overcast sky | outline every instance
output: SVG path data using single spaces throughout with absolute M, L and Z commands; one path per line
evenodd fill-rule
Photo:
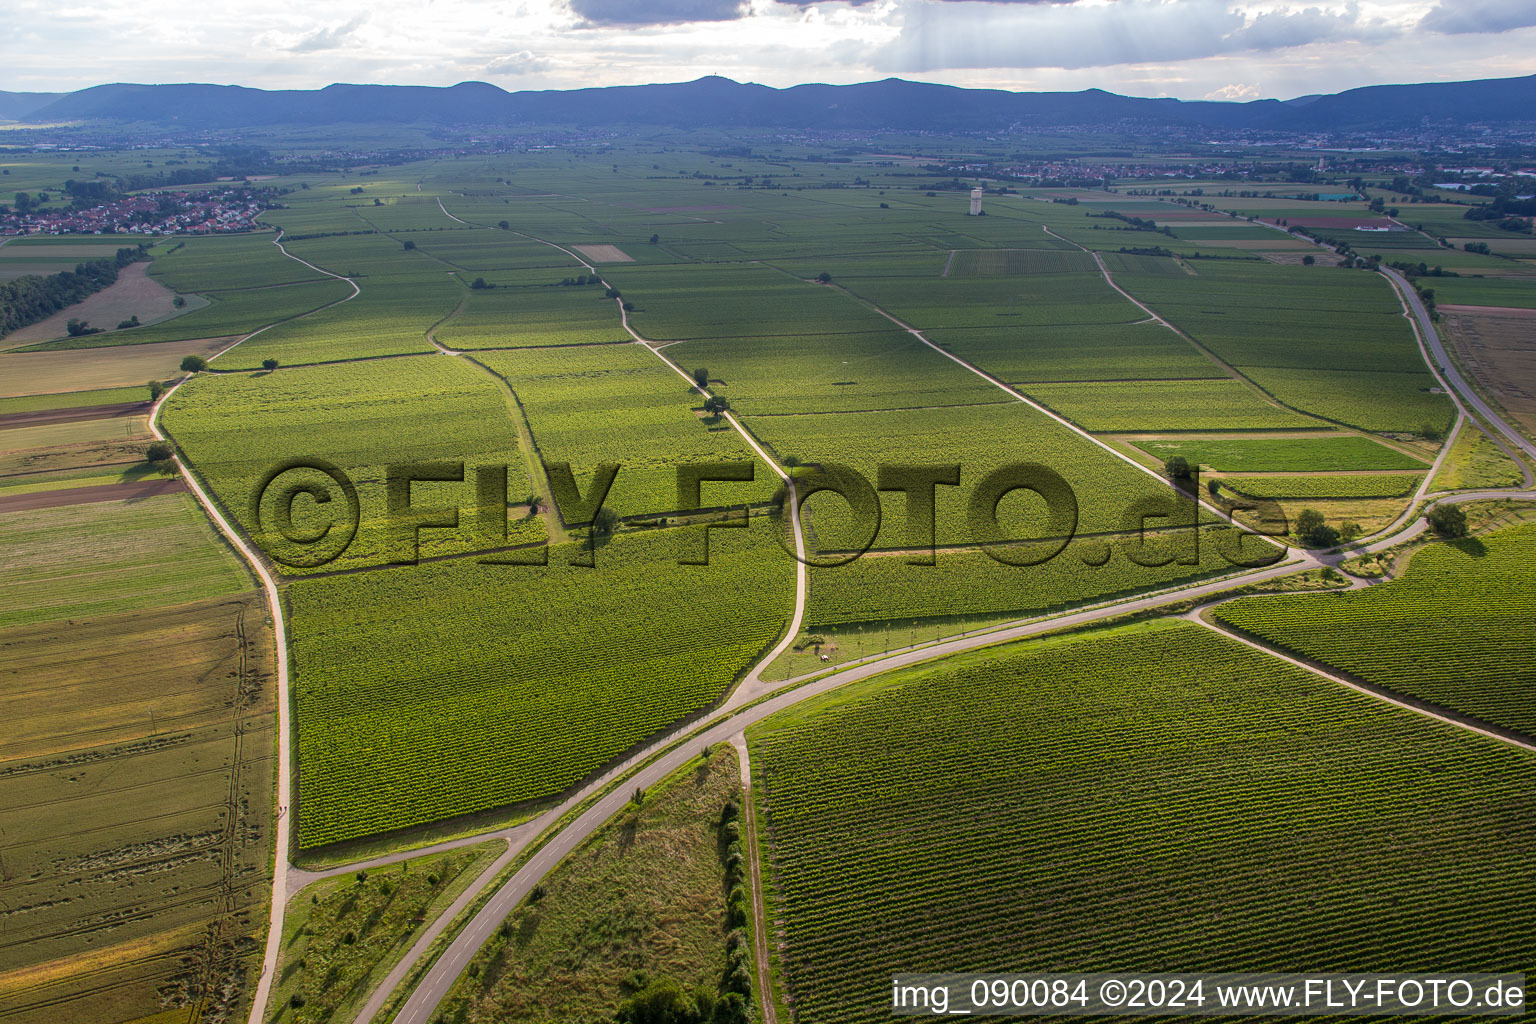
M 106 82 L 207 82 L 271 88 L 315 88 L 334 82 L 441 85 L 480 79 L 510 90 L 685 81 L 710 73 L 779 87 L 805 82 L 851 83 L 893 76 L 960 85 L 1026 90 L 1105 89 L 1135 95 L 1189 98 L 1283 98 L 1382 83 L 1504 77 L 1536 73 L 1536 0 L 1361 0 L 1339 4 L 1275 0 L 792 0 L 375 0 L 366 4 L 267 0 L 239 5 L 218 0 L 10 0 L 0 51 L 0 90 L 63 91 Z

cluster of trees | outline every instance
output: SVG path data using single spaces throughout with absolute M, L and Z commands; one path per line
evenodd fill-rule
M 1159 232 L 1174 238 L 1174 232 L 1166 227 L 1160 227 L 1153 218 L 1143 218 L 1129 215 L 1113 210 L 1107 210 L 1100 214 L 1090 213 L 1086 216 L 1117 219 L 1125 223 L 1135 230 L 1139 230 Z
M 566 277 L 559 282 L 559 286 L 576 287 L 582 287 L 591 284 L 602 284 L 601 278 L 598 275 L 594 274 L 589 277 L 588 275 L 578 275 L 574 277 Z M 608 297 L 616 297 L 616 294 Z
M 1536 198 L 1523 199 L 1518 197 L 1512 184 L 1506 183 L 1489 204 L 1470 206 L 1463 215 L 1465 219 L 1477 221 L 1496 221 L 1499 228 L 1513 232 L 1530 233 L 1534 230 L 1532 217 L 1536 217 Z
M 1305 509 L 1297 517 L 1294 527 L 1294 535 L 1310 548 L 1331 548 L 1360 536 L 1363 531 L 1358 523 L 1351 521 L 1344 522 L 1337 528 L 1329 525 L 1321 512 L 1314 509 Z
M 44 319 L 113 284 L 121 268 L 146 257 L 147 246 L 118 248 L 115 257 L 93 260 L 77 264 L 74 270 L 46 276 L 29 275 L 0 284 L 0 336 Z M 82 327 L 80 333 L 90 333 L 91 329 Z

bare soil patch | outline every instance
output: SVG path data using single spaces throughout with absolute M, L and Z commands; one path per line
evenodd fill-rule
M 614 245 L 574 245 L 574 249 L 595 263 L 612 263 L 633 262 L 633 258 Z
M 10 348 L 67 336 L 66 322 L 72 318 L 85 320 L 95 327 L 111 329 L 118 323 L 136 315 L 144 323 L 168 317 L 176 311 L 173 302 L 175 293 L 156 280 L 147 276 L 148 261 L 131 264 L 122 269 L 118 280 L 111 286 L 44 320 L 20 329 L 6 336 L 0 344 Z
M 1536 310 L 1490 307 L 1440 306 L 1448 338 L 1464 365 L 1478 382 L 1528 434 L 1536 434 Z

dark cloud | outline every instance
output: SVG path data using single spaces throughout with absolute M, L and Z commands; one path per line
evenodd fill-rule
M 1443 0 L 1425 14 L 1418 24 L 1419 29 L 1448 34 L 1495 33 L 1536 25 L 1536 3 L 1531 0 Z
M 660 25 L 692 22 L 729 21 L 741 18 L 748 12 L 748 0 L 570 0 L 570 9 L 589 23 L 595 25 Z

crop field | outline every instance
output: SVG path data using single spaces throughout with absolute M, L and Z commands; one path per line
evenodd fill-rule
M 1425 285 L 1433 290 L 1436 303 L 1475 306 L 1536 309 L 1536 291 L 1530 280 L 1459 278 L 1437 278 Z
M 1013 384 L 1055 381 L 1226 378 L 1227 371 L 1168 329 L 1154 322 L 1128 325 L 1075 325 L 1055 327 L 963 328 L 926 332 L 930 340 L 1005 382 Z
M 903 555 L 866 556 L 846 566 L 812 569 L 806 620 L 808 628 L 833 628 L 867 624 L 916 623 L 934 619 L 976 619 L 1008 614 L 1021 618 L 1086 604 L 1128 593 L 1158 589 L 1178 583 L 1238 571 L 1222 554 L 1217 531 L 1201 530 L 1197 549 L 1189 535 L 1151 539 L 1135 553 L 1144 561 L 1172 560 L 1161 566 L 1145 566 L 1131 561 L 1124 553 L 1125 546 L 1135 543 L 1132 537 L 1078 538 L 1057 557 L 1038 566 L 1006 565 L 978 551 L 937 551 L 934 566 L 911 565 Z M 1251 540 L 1243 545 L 1242 556 L 1256 556 L 1263 548 Z M 1091 564 L 1104 557 L 1108 548 L 1109 558 L 1101 565 Z M 1184 559 L 1197 560 L 1197 565 L 1179 564 Z
M 602 286 L 566 287 L 551 283 L 539 286 L 495 287 L 471 291 L 463 307 L 435 331 L 435 337 L 446 347 L 457 349 L 486 349 L 591 344 L 631 340 L 623 328 L 615 302 L 605 298 Z
M 1324 426 L 1316 420 L 1269 403 L 1244 382 L 1224 378 L 1219 380 L 1064 383 L 1025 383 L 1021 389 L 1036 400 L 1091 432 L 1265 430 L 1293 430 Z
M 1423 370 L 1422 358 L 1391 286 L 1376 274 L 1338 272 L 1324 267 L 1287 267 L 1266 263 L 1239 263 L 1204 261 L 1197 276 L 1127 274 L 1116 277 L 1119 284 L 1221 358 L 1241 368 L 1266 367 L 1412 372 Z
M 321 280 L 322 276 L 298 261 L 287 257 L 273 242 L 274 234 L 245 234 L 181 239 L 161 243 L 152 253 L 151 274 L 169 288 L 179 292 L 201 292 L 259 288 Z
M 678 566 L 682 540 L 674 529 L 618 538 L 594 551 L 595 570 L 570 566 L 573 549 L 552 549 L 547 568 L 487 565 L 468 559 L 293 583 L 287 593 L 293 619 L 299 774 L 298 842 L 307 847 L 555 795 L 641 740 L 717 701 L 739 673 L 781 634 L 791 611 L 794 564 L 760 522 L 747 531 L 711 531 L 709 566 Z
M 621 515 L 677 511 L 677 467 L 693 463 L 756 462 L 754 483 L 706 484 L 702 497 L 706 505 L 766 501 L 778 480 L 726 421 L 701 418 L 694 406 L 701 401 L 691 385 L 642 346 L 632 344 L 480 353 L 475 357 L 507 382 L 527 416 L 538 451 L 545 462 L 568 462 L 584 495 L 599 463 L 620 464 L 607 504 Z
M 47 410 L 70 409 L 138 402 L 148 403 L 148 390 L 143 386 L 134 386 L 61 393 L 0 398 L 0 416 L 26 412 L 35 412 Z
M 1094 273 L 1097 268 L 1090 255 L 1081 252 L 1043 249 L 958 249 L 946 275 L 959 277 L 1034 274 L 1075 273 Z
M 966 509 L 971 489 L 997 467 L 1018 462 L 1036 462 L 1061 475 L 1075 492 L 1080 532 L 1119 530 L 1126 506 L 1149 494 L 1172 494 L 1171 489 L 1092 445 L 1022 402 L 999 405 L 824 415 L 756 417 L 749 424 L 781 462 L 792 455 L 807 464 L 836 463 L 853 467 L 874 485 L 881 465 L 919 464 L 960 466 L 960 486 L 938 486 L 935 491 L 936 532 L 941 546 L 972 542 Z M 804 507 L 823 550 L 842 548 L 860 539 L 847 503 L 833 494 L 812 495 Z M 1005 535 L 1015 539 L 1047 535 L 1044 502 L 1017 494 L 999 507 L 999 520 L 1006 525 Z M 883 494 L 881 526 L 875 542 L 878 547 L 903 547 L 907 544 L 905 496 L 894 492 Z
M 170 380 L 180 374 L 179 363 L 188 354 L 210 356 L 230 344 L 226 339 L 206 339 L 156 344 L 58 351 L 0 353 L 0 395 L 10 397 L 113 388 L 134 385 L 142 386 L 148 379 Z
M 256 533 L 249 502 L 264 474 L 287 459 L 324 459 L 347 473 L 359 490 L 361 524 L 348 550 L 327 568 L 382 564 L 410 555 L 387 527 L 384 478 L 386 466 L 445 460 L 464 461 L 466 483 L 424 483 L 412 487 L 412 504 L 462 508 L 459 529 L 421 530 L 420 553 L 425 556 L 497 547 L 479 532 L 472 478 L 477 465 L 506 465 L 513 500 L 526 493 L 516 432 L 504 389 L 491 375 L 462 359 L 434 355 L 323 366 L 286 368 L 268 374 L 200 375 L 166 399 L 162 422 L 226 508 L 249 532 Z M 333 520 L 322 510 L 300 503 L 295 505 L 295 522 L 318 528 Z M 305 555 L 270 539 L 293 559 Z M 431 424 L 428 430 L 406 429 L 408 423 Z
M 1219 472 L 1308 472 L 1422 469 L 1426 464 L 1417 458 L 1360 435 L 1322 434 L 1315 437 L 1228 439 L 1138 439 L 1133 442 L 1161 462 L 1181 455 L 1192 465 L 1201 465 Z
M 1098 273 L 1064 273 L 1056 274 L 926 279 L 842 278 L 836 282 L 853 294 L 877 304 L 906 323 L 921 329 L 969 327 L 1068 327 L 1093 324 L 1130 324 L 1146 319 L 1145 314 L 1112 290 Z
M 1402 578 L 1323 602 L 1288 596 L 1249 598 L 1217 608 L 1221 621 L 1370 682 L 1530 736 L 1536 734 L 1536 715 L 1532 711 L 1532 658 L 1536 643 L 1530 624 L 1536 605 L 1531 596 L 1532 555 L 1536 550 L 1536 527 L 1522 526 L 1452 543 L 1436 543 L 1414 554 Z
M 656 268 L 634 264 L 604 266 L 603 279 L 622 292 L 624 300 L 635 304 L 629 322 L 644 337 L 654 340 L 735 337 L 768 337 L 808 333 L 851 333 L 884 330 L 889 322 L 834 289 L 796 281 L 765 266 L 682 265 Z
M 1523 426 L 1528 436 L 1536 430 L 1536 387 L 1531 386 L 1536 367 L 1536 310 L 1507 310 L 1459 309 L 1442 311 L 1442 338 L 1459 359 L 1461 365 L 1511 418 Z
M 869 334 L 798 335 L 789 337 L 690 341 L 666 346 L 663 353 L 690 372 L 699 367 L 708 370 L 712 389 L 730 401 L 734 410 L 749 416 L 788 413 L 839 412 L 881 409 L 989 404 L 1009 399 L 993 386 L 951 362 L 909 333 L 893 329 Z
M 762 847 L 772 866 L 770 886 L 783 929 L 780 967 L 800 1022 L 868 1020 L 887 1009 L 891 963 L 912 971 L 1014 970 L 1226 970 L 1428 969 L 1447 961 L 1515 971 L 1533 955 L 1529 943 L 1509 944 L 1510 934 L 1528 934 L 1536 888 L 1536 851 L 1531 842 L 1536 764 L 1525 753 L 1391 709 L 1188 623 L 1165 622 L 957 657 L 852 686 L 775 717 L 749 731 Z M 1510 923 L 1511 930 L 1485 928 L 1489 914 Z
M 727 803 L 740 800 L 740 776 L 734 751 L 723 745 L 712 749 L 708 760 L 697 759 L 646 792 L 644 800 L 610 823 L 546 879 L 544 896 L 519 907 L 508 920 L 508 927 L 478 954 L 471 974 L 448 1000 L 450 1018 L 478 1024 L 539 1024 L 550 1019 L 587 1020 L 598 1018 L 630 992 L 625 982 L 638 965 L 649 974 L 669 977 L 687 991 L 718 988 L 727 962 L 726 894 L 723 883 L 721 814 Z
M 1222 485 L 1247 497 L 1265 499 L 1338 498 L 1375 498 L 1402 497 L 1413 493 L 1422 479 L 1421 475 L 1409 473 L 1389 474 L 1278 476 L 1230 476 L 1222 478 Z
M 1455 409 L 1429 372 L 1413 373 L 1287 369 L 1244 367 L 1245 375 L 1282 402 L 1332 420 L 1368 431 L 1443 434 L 1451 424 Z
M 463 292 L 447 274 L 429 277 L 419 275 L 409 278 L 368 278 L 357 297 L 302 317 L 277 324 L 230 351 L 219 363 L 219 369 L 257 368 L 265 358 L 277 358 L 284 366 L 434 351 L 426 336 L 428 329 L 453 311 Z
M 269 826 L 273 750 L 271 644 L 256 595 L 234 594 L 200 602 L 1 629 L 8 669 L 0 700 L 10 727 L 0 747 L 0 810 L 6 819 L 7 926 L 0 940 L 0 998 L 10 1020 L 35 1024 L 58 1022 L 62 1004 L 72 1022 L 107 1024 L 201 1003 L 208 1015 L 238 1013 L 259 964 L 251 940 L 265 928 L 271 842 Z
M 248 576 L 215 534 L 190 495 L 174 494 L 148 498 L 112 501 L 6 513 L 4 533 L 0 535 L 0 582 L 8 597 L 0 614 L 0 628 L 39 622 L 156 607 L 242 591 L 249 586 Z

